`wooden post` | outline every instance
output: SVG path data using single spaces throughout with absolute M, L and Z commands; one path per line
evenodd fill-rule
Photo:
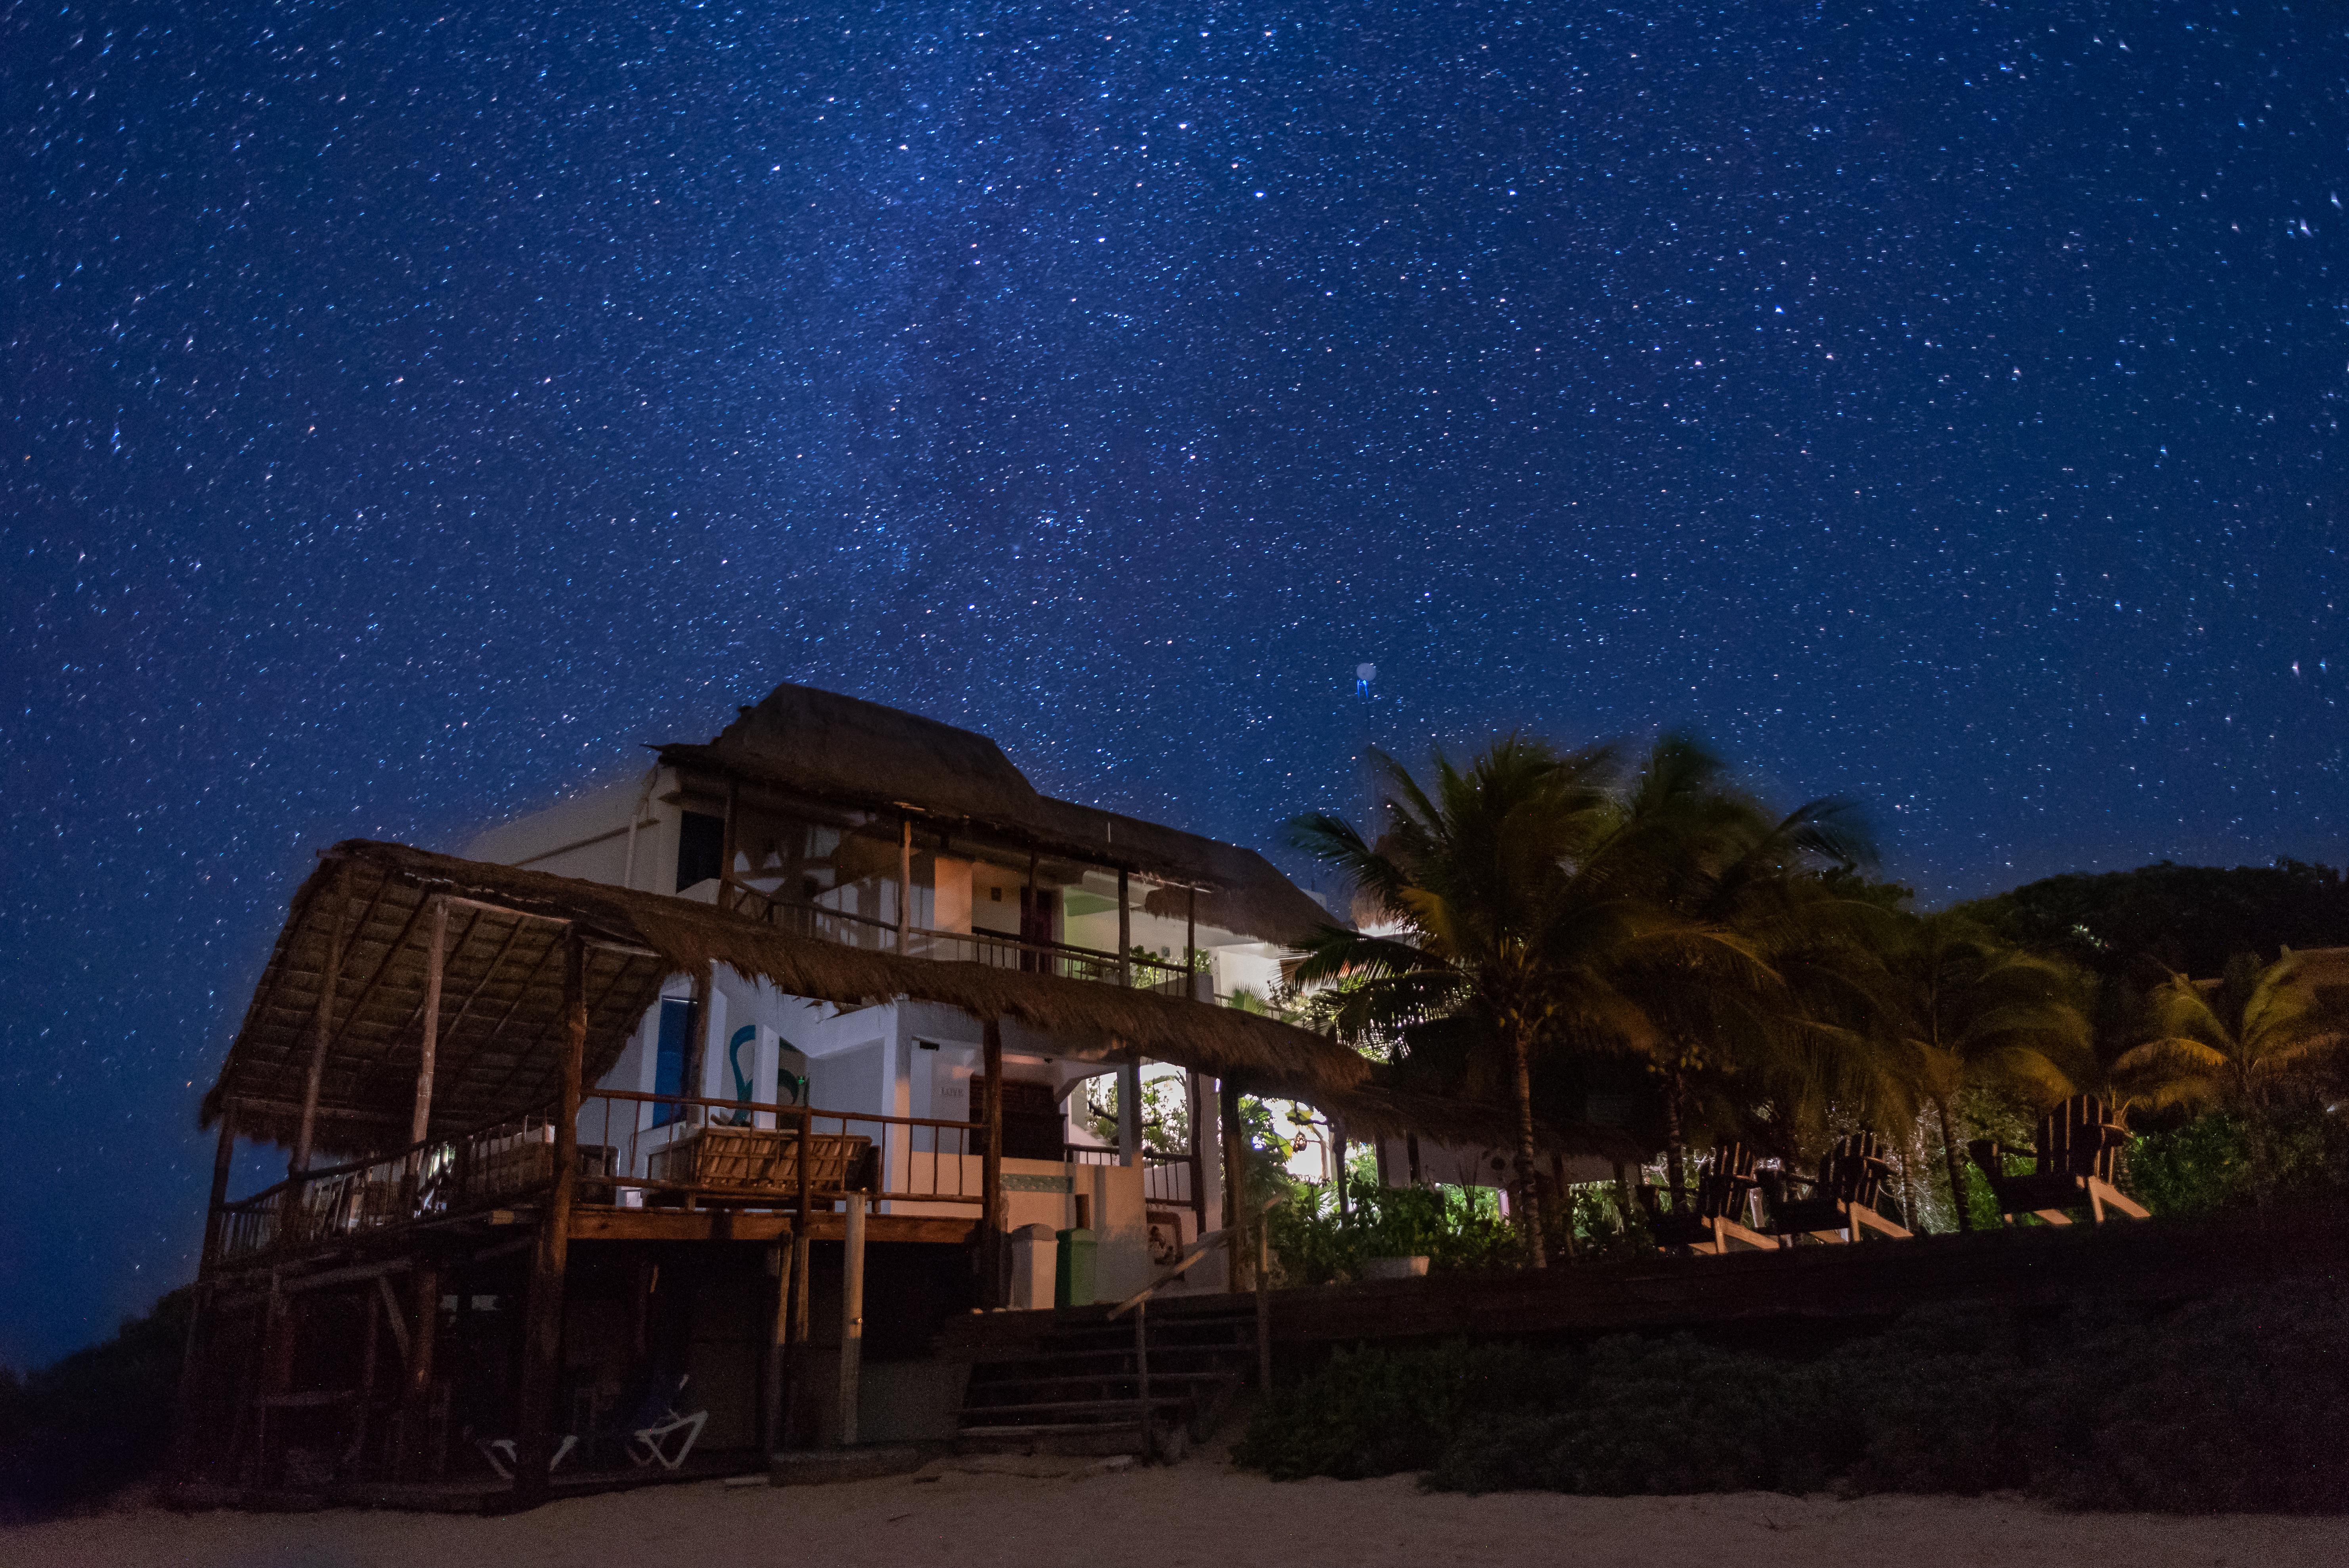
M 561 1093 L 554 1128 L 553 1184 L 544 1201 L 528 1290 L 518 1417 L 514 1492 L 526 1502 L 541 1501 L 548 1495 L 554 1443 L 554 1396 L 560 1374 L 569 1222 L 577 1173 L 577 1129 L 586 1024 L 585 940 L 575 926 L 565 931 L 564 1045 Z
M 235 1140 L 235 1101 L 224 1099 L 222 1109 L 203 1242 L 197 1275 L 200 1281 L 209 1276 L 214 1265 L 221 1241 L 226 1195 L 232 1173 Z
M 854 1447 L 858 1441 L 858 1405 L 863 1326 L 866 1201 L 864 1193 L 852 1191 L 845 1194 L 843 1293 L 839 1378 L 841 1447 Z
M 1136 1168 L 1145 1163 L 1143 1148 L 1141 1063 L 1137 1057 L 1118 1068 L 1117 1083 L 1118 1103 L 1117 1121 L 1119 1164 Z
M 1269 1270 L 1268 1223 L 1270 1208 L 1269 1203 L 1254 1213 L 1257 1245 L 1257 1255 L 1254 1284 L 1260 1397 L 1268 1397 L 1272 1387 L 1272 1350 L 1268 1284 Z
M 784 1445 L 784 1367 L 790 1348 L 791 1305 L 793 1281 L 792 1247 L 779 1240 L 766 1248 L 766 1273 L 774 1282 L 773 1305 L 760 1351 L 761 1399 L 758 1422 L 762 1451 L 774 1452 Z
M 740 786 L 739 779 L 729 777 L 721 833 L 721 865 L 718 903 L 722 911 L 732 913 L 736 904 L 734 872 L 738 846 L 738 814 Z
M 693 978 L 680 1087 L 680 1093 L 690 1099 L 704 1096 L 705 1058 L 713 979 L 710 965 L 705 965 Z M 709 1108 L 696 1105 L 683 1108 L 685 1120 L 693 1127 L 705 1123 Z M 688 1208 L 697 1206 L 688 1196 Z
M 438 1260 L 429 1254 L 417 1255 L 409 1282 L 411 1320 L 409 1328 L 400 1424 L 403 1473 L 409 1480 L 424 1480 L 431 1467 L 429 1419 L 440 1281 Z
M 1196 887 L 1186 889 L 1185 946 L 1185 972 L 1186 976 L 1184 994 L 1186 999 L 1197 999 L 1196 967 Z
M 1335 1184 L 1338 1212 L 1342 1216 L 1349 1212 L 1349 1200 L 1347 1189 L 1347 1168 L 1349 1142 L 1344 1122 L 1334 1116 L 1330 1121 L 1330 1143 L 1332 1164 L 1332 1180 Z
M 1132 946 L 1128 872 L 1121 866 L 1118 872 L 1118 978 L 1121 985 L 1130 987 L 1133 983 Z
M 793 1268 L 798 1292 L 792 1333 L 795 1343 L 803 1346 L 812 1334 L 812 1278 L 810 1268 L 812 1205 L 810 1164 L 807 1155 L 812 1134 L 812 1108 L 802 1107 L 800 1112 L 800 1159 L 798 1162 L 799 1185 L 793 1238 Z
M 1223 1140 L 1225 1203 L 1224 1223 L 1232 1241 L 1228 1286 L 1233 1291 L 1247 1290 L 1252 1269 L 1242 1226 L 1248 1207 L 1245 1189 L 1247 1141 L 1240 1113 L 1240 1094 L 1237 1085 L 1228 1078 L 1218 1079 L 1218 1104 Z
M 1136 1304 L 1134 1315 L 1134 1344 L 1142 1461 L 1149 1464 L 1154 1458 L 1152 1391 L 1146 1334 L 1147 1295 Z
M 980 1236 L 981 1305 L 990 1309 L 1004 1305 L 1005 1258 L 1002 1184 L 1002 1047 L 999 1019 L 989 1017 L 983 1026 L 982 1067 L 985 1078 L 980 1118 L 985 1140 L 982 1164 L 983 1214 Z
M 1415 1130 L 1406 1133 L 1405 1143 L 1408 1181 L 1415 1188 L 1423 1183 L 1421 1153 L 1418 1137 Z
M 913 827 L 910 818 L 901 819 L 900 856 L 896 934 L 896 950 L 900 955 L 907 954 L 909 948 Z
M 419 1063 L 411 1115 L 410 1144 L 419 1144 L 427 1139 L 433 1091 L 445 953 L 448 912 L 445 899 L 435 897 L 428 946 L 419 1048 Z M 411 1161 L 411 1168 L 420 1171 L 420 1161 Z
M 349 900 L 347 866 L 336 873 L 331 895 L 336 906 L 326 963 L 321 978 L 319 998 L 313 1018 L 313 1043 L 295 1147 L 288 1164 L 288 1176 L 297 1176 L 307 1169 L 313 1143 L 326 1056 L 333 1035 L 333 1017 L 339 972 L 343 965 Z M 301 1194 L 297 1191 L 287 1193 L 287 1202 L 298 1205 Z

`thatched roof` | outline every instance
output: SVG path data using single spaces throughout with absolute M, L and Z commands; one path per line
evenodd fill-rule
M 323 1071 L 316 1148 L 358 1154 L 405 1143 L 418 1060 L 432 896 L 461 898 L 449 916 L 431 1130 L 438 1135 L 545 1107 L 559 1091 L 565 921 L 588 936 L 586 1079 L 607 1072 L 667 977 L 720 964 L 789 994 L 853 1006 L 907 996 L 1123 1050 L 1246 1083 L 1276 1079 L 1303 1099 L 1343 1089 L 1367 1078 L 1368 1063 L 1333 1042 L 1264 1016 L 1112 985 L 963 963 L 910 959 L 803 938 L 692 902 L 377 842 L 352 840 L 331 848 L 298 895 L 202 1115 L 209 1125 L 230 1098 L 248 1135 L 289 1142 L 304 1093 L 322 985 L 339 921 L 344 932 L 332 1036 Z
M 1330 920 L 1323 909 L 1255 851 L 1134 818 L 1046 797 L 1037 791 L 994 742 L 971 731 L 839 694 L 785 683 L 706 744 L 672 744 L 658 748 L 662 762 L 689 772 L 738 778 L 818 799 L 883 813 L 907 809 L 956 826 L 979 830 L 1028 848 L 1102 866 L 1120 866 L 1165 884 L 1144 897 L 1148 912 L 1174 918 L 1185 913 L 1188 890 L 1197 890 L 1199 919 L 1215 927 L 1288 944 L 1301 944 Z

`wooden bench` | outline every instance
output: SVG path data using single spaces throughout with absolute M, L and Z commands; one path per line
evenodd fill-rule
M 768 1202 L 796 1196 L 801 1187 L 801 1138 L 797 1130 L 709 1125 L 651 1154 L 647 1168 L 649 1180 L 691 1188 L 717 1201 L 753 1197 Z M 863 1135 L 813 1134 L 807 1139 L 807 1188 L 824 1196 L 827 1209 L 833 1197 L 844 1191 L 868 1190 L 874 1182 L 873 1140 Z
M 2130 1140 L 2127 1130 L 2112 1119 L 2103 1101 L 2093 1094 L 2069 1098 L 2043 1115 L 2037 1126 L 2035 1149 L 2017 1149 L 1988 1139 L 1970 1141 L 1969 1155 L 1989 1181 L 2005 1222 L 2011 1226 L 2018 1214 L 2030 1213 L 2048 1224 L 2072 1223 L 2068 1210 L 2085 1207 L 2094 1222 L 2102 1223 L 2111 1212 L 2139 1219 L 2149 1217 L 2147 1210 L 2120 1192 L 2114 1184 L 2117 1152 Z M 2008 1158 L 2031 1158 L 2035 1167 L 2030 1173 L 2009 1175 L 2004 1168 Z

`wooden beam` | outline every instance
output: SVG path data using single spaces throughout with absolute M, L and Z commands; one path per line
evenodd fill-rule
M 1188 888 L 1186 893 L 1185 973 L 1186 976 L 1185 994 L 1186 999 L 1196 999 L 1196 913 L 1197 888 Z
M 789 1352 L 792 1248 L 780 1239 L 766 1245 L 765 1271 L 773 1293 L 767 1316 L 766 1331 L 761 1337 L 759 1361 L 760 1398 L 757 1413 L 757 1432 L 761 1452 L 772 1452 L 784 1447 L 784 1363 Z
M 411 1114 L 409 1143 L 421 1143 L 427 1138 L 435 1073 L 448 918 L 446 901 L 435 897 L 428 946 L 418 1075 Z
M 348 867 L 336 873 L 335 922 L 329 940 L 328 958 L 321 977 L 318 1001 L 313 1016 L 313 1052 L 307 1073 L 295 1144 L 289 1161 L 288 1176 L 298 1175 L 306 1169 L 312 1148 L 325 1062 L 330 1039 L 336 985 L 344 955 L 345 929 L 349 905 Z
M 222 1109 L 203 1242 L 199 1264 L 199 1281 L 209 1277 L 218 1248 L 227 1191 L 232 1173 L 235 1139 L 235 1103 L 232 1101 L 223 1104 Z
M 419 1254 L 410 1280 L 409 1322 L 405 1346 L 406 1364 L 401 1402 L 399 1472 L 409 1480 L 421 1480 L 429 1473 L 436 1457 L 431 1452 L 429 1420 L 440 1299 L 440 1271 L 437 1258 Z
M 732 913 L 735 908 L 735 888 L 734 863 L 738 851 L 738 829 L 740 793 L 739 780 L 730 777 L 727 781 L 721 833 L 721 866 L 717 906 L 724 913 Z
M 548 1493 L 554 1448 L 554 1398 L 560 1374 L 570 1216 L 576 1191 L 578 1115 L 587 1023 L 584 939 L 575 927 L 565 934 L 564 994 L 565 1022 L 561 1095 L 554 1126 L 553 1184 L 541 1219 L 528 1290 L 518 1414 L 514 1493 L 523 1502 L 542 1501 Z
M 1002 1082 L 1003 1058 L 1000 1019 L 990 1017 L 982 1026 L 982 1068 L 985 1075 L 981 1113 L 985 1140 L 982 1165 L 982 1207 L 980 1259 L 982 1271 L 981 1305 L 990 1308 L 1005 1305 L 1006 1264 L 1005 1223 L 1002 1181 Z
M 569 1231 L 571 1243 L 626 1242 L 698 1243 L 718 1241 L 753 1243 L 792 1242 L 795 1285 L 790 1336 L 794 1346 L 805 1344 L 811 1326 L 800 1309 L 809 1298 L 796 1284 L 804 1258 L 799 1243 L 839 1242 L 845 1237 L 845 1216 L 838 1211 L 816 1212 L 802 1235 L 789 1211 L 632 1210 L 585 1207 L 575 1209 Z M 965 1208 L 964 1216 L 870 1214 L 866 1225 L 869 1243 L 905 1243 L 948 1247 L 970 1245 L 979 1229 L 976 1207 Z

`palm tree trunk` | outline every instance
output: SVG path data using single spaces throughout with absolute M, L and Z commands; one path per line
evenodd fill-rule
M 1537 1270 L 1547 1267 L 1536 1182 L 1536 1143 L 1530 1076 L 1530 1042 L 1526 1029 L 1521 1024 L 1511 1031 L 1518 1138 L 1516 1162 L 1518 1205 L 1522 1209 L 1531 1265 Z
M 1960 1233 L 1971 1233 L 1971 1226 L 1963 1167 L 1955 1144 L 1951 1117 L 1946 1100 L 1937 1094 L 1931 1099 L 1943 1144 L 1956 1224 Z
M 1687 1205 L 1683 1131 L 1682 1119 L 1682 1103 L 1684 1092 L 1683 1074 L 1676 1068 L 1667 1076 L 1664 1109 L 1665 1119 L 1667 1180 L 1676 1213 Z

